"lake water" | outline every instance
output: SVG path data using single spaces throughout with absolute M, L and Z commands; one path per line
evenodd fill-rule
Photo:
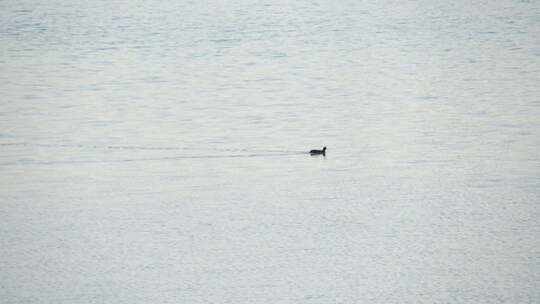
M 0 2 L 0 303 L 540 303 L 540 3 L 536 1 L 445 1 L 423 0 L 401 1 L 183 1 L 54 1 L 4 0 Z M 306 151 L 328 147 L 327 156 L 310 156 Z

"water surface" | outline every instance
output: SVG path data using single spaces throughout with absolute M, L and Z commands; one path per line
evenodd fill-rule
M 44 1 L 1 1 L 0 6 L 0 172 L 0 298 L 6 303 L 534 303 L 540 299 L 539 199 L 540 195 L 540 6 L 535 1 L 490 1 L 441 3 L 437 1 L 246 1 L 207 3 L 184 1 Z M 327 146 L 327 157 L 311 157 L 306 151 Z

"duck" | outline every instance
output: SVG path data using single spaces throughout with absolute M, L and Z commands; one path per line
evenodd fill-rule
M 310 151 L 309 153 L 312 155 L 321 155 L 319 154 L 325 155 L 326 147 L 322 147 L 324 148 L 321 150 L 317 150 L 315 149 Z

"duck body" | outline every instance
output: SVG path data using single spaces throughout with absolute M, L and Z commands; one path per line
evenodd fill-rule
M 321 150 L 311 150 L 309 153 L 312 155 L 325 155 L 326 147 L 322 147 L 324 148 Z

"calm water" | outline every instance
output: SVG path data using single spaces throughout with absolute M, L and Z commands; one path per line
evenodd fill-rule
M 0 1 L 0 303 L 497 303 L 540 303 L 540 4 L 536 1 L 361 1 L 146 1 L 5 1 Z M 305 151 L 328 146 L 327 157 L 310 157 Z

